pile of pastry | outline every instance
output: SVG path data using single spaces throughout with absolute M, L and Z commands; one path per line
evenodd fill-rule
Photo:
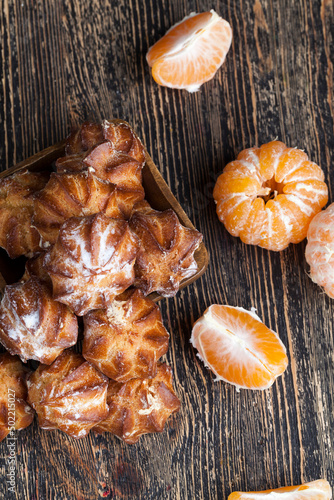
M 12 259 L 22 255 L 28 256 L 25 272 L 20 282 L 5 287 L 0 306 L 0 341 L 8 352 L 0 355 L 0 441 L 8 434 L 10 427 L 21 429 L 30 425 L 36 411 L 42 429 L 59 429 L 76 439 L 86 436 L 92 428 L 96 432 L 110 432 L 129 443 L 135 443 L 142 434 L 162 431 L 168 417 L 179 409 L 180 403 L 173 390 L 171 368 L 158 361 L 168 350 L 169 335 L 163 324 L 159 308 L 148 296 L 152 291 L 168 298 L 177 292 L 182 280 L 194 274 L 197 269 L 194 253 L 203 238 L 198 231 L 183 227 L 172 210 L 156 211 L 147 203 L 142 182 L 142 171 L 145 161 L 145 149 L 128 124 L 105 121 L 101 124 L 85 123 L 67 139 L 64 157 L 57 159 L 54 173 L 21 171 L 0 181 L 0 244 Z M 10 423 L 10 395 L 15 393 L 15 422 Z M 82 354 L 70 347 L 77 344 L 79 328 L 83 332 Z M 31 371 L 25 364 L 30 359 L 40 363 L 36 371 Z

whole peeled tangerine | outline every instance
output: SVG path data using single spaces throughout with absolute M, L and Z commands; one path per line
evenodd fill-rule
M 116 381 L 125 382 L 133 378 L 140 378 L 155 377 L 157 370 L 157 360 L 168 351 L 169 335 L 163 325 L 159 307 L 139 290 L 132 289 L 125 292 L 114 300 L 106 310 L 99 310 L 88 313 L 84 318 L 84 331 L 83 356 L 94 365 L 103 373 Z
M 53 295 L 56 300 L 67 305 L 79 316 L 87 314 L 90 310 L 108 307 L 115 297 L 133 284 L 135 276 L 134 271 L 134 264 L 138 249 L 138 239 L 131 231 L 127 222 L 110 218 L 102 214 L 92 216 L 84 217 L 74 217 L 65 222 L 61 227 L 57 241 L 45 257 L 45 267 L 52 280 L 53 286 Z
M 175 412 L 179 411 L 180 407 L 180 402 L 174 392 L 172 382 L 172 369 L 165 364 L 158 365 L 156 376 L 152 379 L 133 379 L 123 384 L 110 380 L 109 383 L 107 400 L 109 408 L 109 414 L 107 418 L 98 424 L 93 430 L 99 433 L 106 432 L 111 432 L 129 444 L 135 444 L 143 434 L 159 432 L 163 431 L 167 419 Z
M 2 353 L 0 356 L 0 443 L 11 431 L 11 429 L 20 430 L 29 426 L 32 422 L 34 418 L 34 410 L 26 403 L 27 395 L 26 377 L 31 371 L 25 367 L 17 356 L 14 357 L 7 353 Z
M 107 417 L 109 411 L 106 401 L 108 382 L 107 377 L 102 374 L 92 365 L 83 359 L 81 355 L 67 349 L 50 366 L 40 365 L 35 372 L 30 375 L 27 382 L 28 388 L 28 403 L 36 410 L 40 427 L 49 430 L 59 429 L 74 438 L 81 438 L 86 436 L 92 427 Z
M 321 168 L 309 160 L 307 155 L 304 151 L 294 148 L 289 148 L 280 141 L 273 141 L 260 147 L 255 147 L 241 151 L 236 160 L 229 163 L 218 178 L 213 192 L 213 196 L 217 205 L 217 215 L 231 235 L 238 236 L 245 243 L 259 246 L 269 250 L 280 251 L 284 249 L 291 243 L 298 243 L 306 237 L 309 224 L 314 217 L 328 201 L 328 190 L 324 180 L 324 174 Z
M 30 359 L 47 364 L 51 364 L 63 350 L 75 344 L 77 340 L 78 330 L 77 318 L 65 305 L 55 301 L 47 284 L 36 277 L 32 277 L 26 281 L 6 286 L 0 306 L 0 341 L 12 355 L 17 355 L 25 362 Z

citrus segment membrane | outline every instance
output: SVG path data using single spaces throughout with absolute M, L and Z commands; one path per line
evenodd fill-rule
M 201 14 L 192 13 L 167 31 L 165 35 L 149 49 L 146 57 L 149 65 L 152 69 L 152 76 L 158 84 L 172 88 L 185 89 L 191 92 L 197 91 L 201 85 L 212 78 L 223 63 L 232 41 L 232 31 L 229 23 L 220 17 L 215 11 L 200 13 Z
M 194 324 L 190 341 L 198 351 L 198 355 L 208 368 L 216 374 L 218 380 L 223 380 L 240 388 L 259 389 L 265 389 L 271 386 L 277 377 L 283 373 L 287 366 L 288 362 L 285 348 L 277 334 L 264 325 L 254 311 L 249 312 L 242 308 L 223 305 L 212 305 L 207 309 L 202 317 Z
M 229 495 L 228 500 L 262 500 L 266 499 L 271 500 L 331 500 L 332 496 L 332 493 L 330 485 L 328 481 L 320 479 L 311 482 L 296 486 L 292 486 L 266 490 L 262 491 L 242 492 L 234 492 Z

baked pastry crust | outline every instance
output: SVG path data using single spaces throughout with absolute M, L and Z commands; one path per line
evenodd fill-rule
M 45 268 L 44 264 L 44 260 L 46 252 L 41 252 L 36 254 L 31 258 L 26 261 L 25 267 L 25 271 L 20 281 L 23 282 L 28 280 L 33 277 L 43 282 L 49 286 L 50 290 L 52 290 L 52 282 L 50 277 Z
M 67 349 L 49 366 L 41 365 L 29 377 L 27 382 L 28 388 L 28 402 L 37 412 L 40 428 L 50 430 L 59 429 L 74 438 L 81 438 L 86 436 L 94 425 L 107 417 L 109 411 L 106 401 L 108 382 L 107 377 L 102 374 L 92 365 L 83 359 L 81 355 Z
M 118 124 L 104 120 L 101 124 L 97 124 L 85 122 L 80 129 L 69 136 L 66 147 L 66 156 L 58 159 L 56 163 L 57 171 L 61 173 L 68 172 L 80 172 L 88 169 L 94 172 L 97 177 L 115 184 L 121 189 L 132 193 L 133 204 L 137 201 L 144 199 L 144 190 L 142 186 L 142 170 L 146 157 L 144 146 L 128 124 L 122 122 Z
M 142 164 L 145 162 L 145 150 L 140 140 L 129 125 L 124 122 L 113 123 L 105 120 L 101 123 L 84 122 L 79 129 L 71 133 L 67 139 L 65 150 L 66 156 L 82 153 L 105 141 L 109 141 L 115 151 L 125 154 L 133 158 Z
M 46 255 L 44 263 L 53 283 L 53 295 L 55 299 L 67 305 L 79 316 L 85 315 L 91 310 L 107 307 L 115 297 L 134 283 L 134 264 L 138 249 L 138 241 L 136 237 L 131 231 L 127 222 L 110 218 L 102 214 L 92 216 L 82 217 L 74 217 L 65 222 L 61 228 L 57 241 Z
M 133 289 L 125 292 L 114 300 L 106 310 L 99 310 L 88 313 L 84 318 L 84 331 L 83 356 L 108 377 L 120 382 L 125 382 L 133 378 L 141 378 L 154 377 L 157 372 L 157 361 L 168 351 L 169 335 L 163 325 L 160 310 L 157 304 L 143 295 L 142 291 Z
M 86 121 L 80 127 L 80 128 L 72 132 L 67 139 L 65 149 L 65 153 L 67 156 L 80 153 L 88 150 L 100 143 L 104 140 L 102 124 L 98 123 L 94 123 Z
M 165 364 L 160 364 L 158 368 L 156 377 L 152 379 L 133 379 L 123 384 L 110 380 L 108 388 L 108 393 L 107 400 L 109 407 L 109 414 L 106 419 L 95 426 L 93 430 L 99 433 L 106 432 L 110 432 L 121 438 L 128 444 L 135 444 L 143 434 L 158 432 L 162 432 L 166 422 L 172 413 L 177 412 L 180 407 L 180 402 L 174 392 L 172 384 L 172 369 Z
M 78 329 L 77 318 L 66 306 L 55 301 L 48 286 L 36 278 L 32 277 L 28 281 L 6 286 L 0 306 L 0 341 L 12 355 L 18 355 L 25 363 L 29 358 L 49 365 L 66 348 L 74 345 L 77 341 Z
M 24 255 L 29 255 L 39 250 L 40 237 L 38 231 L 32 226 L 33 204 L 33 200 L 34 194 L 45 186 L 48 180 L 49 174 L 45 172 L 29 172 L 25 170 L 14 174 L 0 180 L 0 246 L 6 250 L 10 258 L 15 258 Z
M 31 424 L 34 418 L 34 411 L 26 402 L 27 397 L 26 376 L 31 372 L 22 363 L 16 355 L 15 357 L 3 352 L 0 356 L 0 442 L 7 436 L 12 428 L 19 430 L 26 428 Z
M 155 291 L 166 297 L 170 297 L 176 294 L 182 280 L 195 274 L 197 270 L 197 264 L 193 254 L 202 240 L 202 235 L 197 230 L 184 227 L 180 222 L 175 212 L 171 209 L 161 212 L 152 209 L 145 201 L 135 206 L 133 214 L 129 222 L 132 231 L 138 236 L 140 244 L 135 266 L 136 279 L 135 286 L 141 289 L 146 295 Z
M 131 212 L 133 205 L 131 198 L 126 192 L 119 190 L 115 185 L 100 179 L 87 170 L 76 174 L 61 174 L 53 173 L 44 189 L 35 196 L 33 222 L 43 239 L 48 244 L 53 244 L 56 242 L 61 225 L 71 217 L 78 216 L 86 216 L 101 213 L 113 218 L 125 219 Z

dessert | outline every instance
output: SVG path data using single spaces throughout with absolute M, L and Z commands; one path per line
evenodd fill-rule
M 146 378 L 155 376 L 157 369 L 157 360 L 168 351 L 169 335 L 163 325 L 159 307 L 151 300 L 143 295 L 142 291 L 133 289 L 125 292 L 114 300 L 106 310 L 99 310 L 88 313 L 84 318 L 84 331 L 83 356 L 94 365 L 103 373 L 116 381 L 125 382 L 133 378 Z
M 166 422 L 172 413 L 177 412 L 180 407 L 180 402 L 173 391 L 172 380 L 172 369 L 165 364 L 158 365 L 157 375 L 152 379 L 133 379 L 125 383 L 121 383 L 110 380 L 108 388 L 107 402 L 109 407 L 109 413 L 107 418 L 94 427 L 94 431 L 99 433 L 106 432 L 110 432 L 123 439 L 126 443 L 131 444 L 136 443 L 143 434 L 163 431 Z
M 140 141 L 128 124 L 122 122 L 116 123 L 105 120 L 100 124 L 84 123 L 80 129 L 69 136 L 66 147 L 66 156 L 58 159 L 56 165 L 58 172 L 78 172 L 89 169 L 93 171 L 97 177 L 115 184 L 119 187 L 128 191 L 132 191 L 132 195 L 137 201 L 144 198 L 144 191 L 142 185 L 142 168 L 145 162 L 145 149 Z
M 50 277 L 45 268 L 44 264 L 44 260 L 46 253 L 45 251 L 36 254 L 31 258 L 26 261 L 25 266 L 25 270 L 24 274 L 21 279 L 21 281 L 27 281 L 31 278 L 34 277 L 48 285 L 51 291 L 52 289 L 52 282 Z
M 65 152 L 67 156 L 80 153 L 88 150 L 100 143 L 104 140 L 102 124 L 98 123 L 94 123 L 86 121 L 76 130 L 71 133 L 67 139 L 66 143 Z
M 45 267 L 52 280 L 53 288 L 53 296 L 56 300 L 69 306 L 77 315 L 81 316 L 93 309 L 106 308 L 116 296 L 126 290 L 134 281 L 134 264 L 138 249 L 138 242 L 136 236 L 131 232 L 127 222 L 110 218 L 102 214 L 85 217 L 74 217 L 66 221 L 61 227 L 57 241 L 45 257 Z
M 141 142 L 129 125 L 124 122 L 111 122 L 105 120 L 101 123 L 84 122 L 79 129 L 71 133 L 67 139 L 65 151 L 67 156 L 84 152 L 105 141 L 109 141 L 115 151 L 129 155 L 140 163 L 145 162 L 145 151 Z
M 101 213 L 113 218 L 125 219 L 125 212 L 130 214 L 133 204 L 128 207 L 129 195 L 125 192 L 118 190 L 115 185 L 100 179 L 88 171 L 75 174 L 51 174 L 50 180 L 43 190 L 38 193 L 35 197 L 33 222 L 46 244 L 53 244 L 56 242 L 61 225 L 71 217 L 78 216 L 86 216 Z
M 26 378 L 30 371 L 25 367 L 17 356 L 14 357 L 7 353 L 2 353 L 0 356 L 0 442 L 10 433 L 11 429 L 20 430 L 26 428 L 32 423 L 34 416 L 34 411 L 26 402 L 27 395 Z
M 44 172 L 29 172 L 25 170 L 14 174 L 0 180 L 0 246 L 6 250 L 10 258 L 15 258 L 24 255 L 30 255 L 36 252 L 40 249 L 40 237 L 37 230 L 32 226 L 33 204 L 33 200 L 34 194 L 43 188 L 46 184 L 48 180 L 49 174 Z
M 64 349 L 75 344 L 77 340 L 78 330 L 77 318 L 66 306 L 53 300 L 49 287 L 44 283 L 33 276 L 28 281 L 6 286 L 0 305 L 0 341 L 12 355 L 18 355 L 24 362 L 31 359 L 47 364 L 51 364 Z
M 146 203 L 141 203 L 135 208 L 129 223 L 132 230 L 137 236 L 139 240 L 139 248 L 135 266 L 136 279 L 135 286 L 141 289 L 145 295 L 155 291 L 167 298 L 176 294 L 182 280 L 191 276 L 197 271 L 197 264 L 193 254 L 202 240 L 202 235 L 197 230 L 184 227 L 180 222 L 175 212 L 170 209 L 162 212 L 154 210 Z
M 40 427 L 48 430 L 59 429 L 74 438 L 81 438 L 86 436 L 94 425 L 107 417 L 108 413 L 108 408 L 106 401 L 108 382 L 107 377 L 102 374 L 92 365 L 83 359 L 81 355 L 75 353 L 71 350 L 65 350 L 50 366 L 40 365 L 35 372 L 30 375 L 27 382 L 28 388 L 28 403 L 36 410 Z

